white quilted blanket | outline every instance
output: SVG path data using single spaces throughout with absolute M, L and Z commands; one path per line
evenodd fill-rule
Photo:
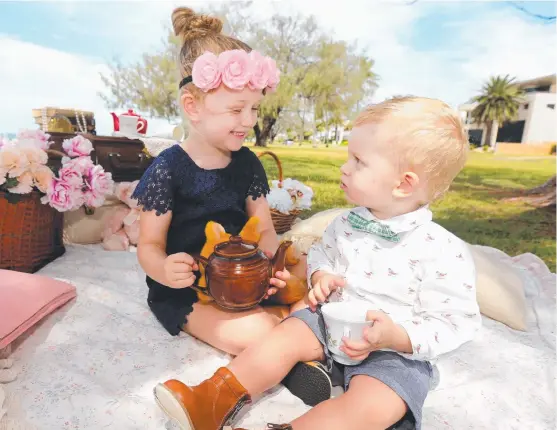
M 173 376 L 193 384 L 211 375 L 216 368 L 228 362 L 228 356 L 187 335 L 172 338 L 159 325 L 147 308 L 144 276 L 133 253 L 106 252 L 97 246 L 68 246 L 66 255 L 44 268 L 42 274 L 72 282 L 77 287 L 78 298 L 49 317 L 15 347 L 12 357 L 19 372 L 18 379 L 4 386 L 7 392 L 8 421 L 18 429 L 62 430 L 79 429 L 158 429 L 171 428 L 153 401 L 152 388 L 158 382 Z M 424 414 L 424 429 L 505 429 L 555 429 L 555 276 L 534 256 L 527 254 L 516 259 L 515 263 L 525 267 L 524 275 L 529 279 L 526 292 L 530 309 L 530 329 L 528 333 L 517 332 L 485 318 L 483 333 L 477 341 L 464 347 L 458 356 L 446 359 L 439 364 L 440 383 L 427 399 Z M 270 391 L 240 417 L 239 425 L 251 429 L 263 429 L 266 422 L 285 422 L 304 412 L 308 408 L 281 386 Z

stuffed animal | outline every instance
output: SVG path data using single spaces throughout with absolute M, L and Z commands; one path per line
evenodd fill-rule
M 303 298 L 307 290 L 306 284 L 303 280 L 306 276 L 299 276 L 300 272 L 305 274 L 305 267 L 296 267 L 305 264 L 296 254 L 297 250 L 293 247 L 289 247 L 286 253 L 285 266 L 291 273 L 291 278 L 286 287 L 280 290 L 275 294 L 266 299 L 263 304 L 289 305 L 298 301 Z M 207 258 L 212 254 L 216 245 L 228 241 L 231 235 L 218 223 L 211 221 L 206 224 L 205 232 L 207 240 L 201 251 L 200 255 Z M 260 238 L 259 225 L 259 219 L 256 217 L 251 217 L 247 222 L 239 234 L 243 240 L 250 241 L 258 243 Z M 201 275 L 197 285 L 202 288 L 206 288 L 205 269 L 200 265 L 199 271 Z M 213 301 L 207 294 L 198 294 L 199 300 L 204 303 Z
M 127 207 L 120 207 L 112 213 L 107 222 L 104 230 L 102 234 L 102 245 L 105 250 L 120 251 L 127 251 L 131 245 L 137 245 L 139 237 L 139 222 L 140 210 L 137 204 L 137 200 L 131 198 L 132 195 L 139 181 L 132 182 L 121 182 L 116 185 L 114 193 L 118 199 L 127 205 Z

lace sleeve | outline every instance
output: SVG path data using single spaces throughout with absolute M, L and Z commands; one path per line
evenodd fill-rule
M 251 196 L 253 201 L 262 196 L 266 196 L 270 191 L 268 183 L 267 175 L 261 162 L 257 156 L 252 153 L 252 176 L 250 185 L 248 189 L 246 197 Z
M 132 196 L 133 199 L 137 199 L 140 206 L 142 206 L 143 211 L 148 211 L 155 210 L 157 215 L 162 215 L 173 208 L 173 197 L 172 174 L 169 162 L 165 158 L 157 157 L 145 172 L 139 182 Z

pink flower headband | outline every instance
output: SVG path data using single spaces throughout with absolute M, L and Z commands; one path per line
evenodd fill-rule
M 195 60 L 192 70 L 192 75 L 184 78 L 179 85 L 179 89 L 190 82 L 205 92 L 217 88 L 222 83 L 233 90 L 242 90 L 246 85 L 253 90 L 262 90 L 266 88 L 270 91 L 275 91 L 279 81 L 280 72 L 274 60 L 255 51 L 248 53 L 243 50 L 238 49 L 225 51 L 217 56 L 213 53 L 207 51 Z

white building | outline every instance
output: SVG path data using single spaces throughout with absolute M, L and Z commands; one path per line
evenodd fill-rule
M 556 80 L 556 75 L 555 74 L 516 83 L 523 89 L 525 93 L 524 100 L 519 109 L 516 120 L 500 125 L 497 137 L 497 142 L 532 144 L 539 144 L 557 141 Z M 485 125 L 474 124 L 471 113 L 477 103 L 470 101 L 459 106 L 469 134 L 470 143 L 484 144 L 488 138 Z

